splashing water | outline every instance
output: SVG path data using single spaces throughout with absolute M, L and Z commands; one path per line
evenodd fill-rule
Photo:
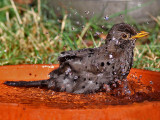
M 141 2 L 138 2 L 138 7 L 141 7 L 142 6 Z
M 105 20 L 109 20 L 109 16 L 105 16 L 104 18 Z
M 86 15 L 87 14 L 91 13 L 89 11 L 85 11 Z

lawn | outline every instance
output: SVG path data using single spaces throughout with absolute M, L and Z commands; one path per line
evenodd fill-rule
M 64 15 L 60 18 L 51 10 L 47 7 L 46 3 L 41 4 L 41 7 L 32 6 L 22 5 L 15 5 L 13 0 L 1 0 L 0 5 L 0 65 L 30 64 L 53 64 L 58 63 L 57 58 L 60 52 L 70 50 L 70 49 L 74 50 L 89 47 L 95 47 L 99 46 L 104 43 L 104 38 L 107 34 L 109 29 L 111 28 L 114 23 L 108 22 L 102 18 L 101 20 L 94 18 L 89 20 L 84 17 L 81 22 L 79 21 L 73 22 L 69 15 L 62 11 Z M 160 71 L 160 16 L 154 17 L 150 15 L 155 23 L 154 27 L 149 27 L 148 23 L 140 24 L 136 23 L 134 20 L 130 19 L 124 20 L 128 23 L 132 25 L 139 31 L 145 30 L 151 34 L 147 38 L 139 39 L 136 43 L 136 47 L 134 50 L 134 68 L 146 69 L 156 71 Z M 111 19 L 121 14 L 125 14 L 125 11 L 121 13 L 116 13 L 111 16 Z

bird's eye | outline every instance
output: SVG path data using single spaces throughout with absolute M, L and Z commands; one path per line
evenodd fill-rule
M 126 34 L 122 34 L 122 38 L 125 39 L 129 36 Z

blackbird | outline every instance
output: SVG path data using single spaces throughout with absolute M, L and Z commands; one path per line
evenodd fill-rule
M 133 64 L 133 54 L 134 56 L 133 50 L 135 46 L 136 37 L 137 38 L 142 37 L 147 35 L 148 33 L 147 32 L 143 32 L 137 33 L 133 27 L 131 25 L 123 23 L 118 23 L 120 24 L 115 24 L 110 30 L 106 38 L 105 43 L 99 47 L 95 48 L 90 48 L 82 49 L 74 51 L 70 50 L 70 51 L 61 52 L 59 57 L 58 58 L 58 62 L 59 60 L 60 64 L 59 68 L 49 73 L 50 78 L 46 80 L 32 81 L 6 81 L 4 84 L 11 86 L 26 87 L 46 87 L 47 89 L 51 89 L 55 91 L 64 91 L 66 92 L 79 94 L 82 93 L 90 93 L 110 89 L 110 86 L 117 83 L 117 80 L 121 80 L 126 79 L 127 75 L 128 75 Z

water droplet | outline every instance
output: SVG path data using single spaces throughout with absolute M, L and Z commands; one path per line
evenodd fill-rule
M 107 20 L 109 19 L 109 16 L 105 16 L 104 19 Z
M 109 58 L 113 58 L 113 55 L 111 54 L 110 53 Z
M 81 23 L 78 21 L 75 23 L 78 25 Z
M 43 65 L 42 68 L 54 68 L 54 66 L 47 65 Z
M 84 28 L 84 25 L 81 27 Z
M 93 35 L 95 36 L 99 36 L 100 34 L 100 32 L 97 32 Z
M 153 84 L 153 81 L 150 81 L 150 84 Z
M 124 68 L 124 64 L 121 64 L 120 67 L 123 68 Z M 122 68 L 122 70 L 123 70 L 123 69 Z
M 68 67 L 66 71 L 65 72 L 67 76 L 71 71 L 70 67 L 69 69 Z
M 91 84 L 94 82 L 92 81 L 87 82 L 90 84 Z
M 74 76 L 74 79 L 78 79 L 78 76 Z
M 142 75 L 140 75 L 139 78 L 142 78 Z
M 132 92 L 128 89 L 126 89 L 125 92 L 126 95 L 130 95 L 131 93 Z
M 103 26 L 102 24 L 101 28 L 105 28 L 104 24 Z
M 117 81 L 120 86 L 121 84 L 123 83 L 119 80 Z
M 91 13 L 89 11 L 85 11 L 86 15 L 87 14 Z
M 142 6 L 141 2 L 138 2 L 138 7 L 141 7 Z
M 127 75 L 125 74 L 127 73 L 122 73 L 123 76 Z
M 115 84 L 115 83 L 111 85 L 116 88 L 118 86 Z
M 103 89 L 104 89 L 108 92 L 110 92 L 111 89 L 109 85 L 105 84 L 103 85 Z
M 118 73 L 114 72 L 114 76 L 115 75 Z

